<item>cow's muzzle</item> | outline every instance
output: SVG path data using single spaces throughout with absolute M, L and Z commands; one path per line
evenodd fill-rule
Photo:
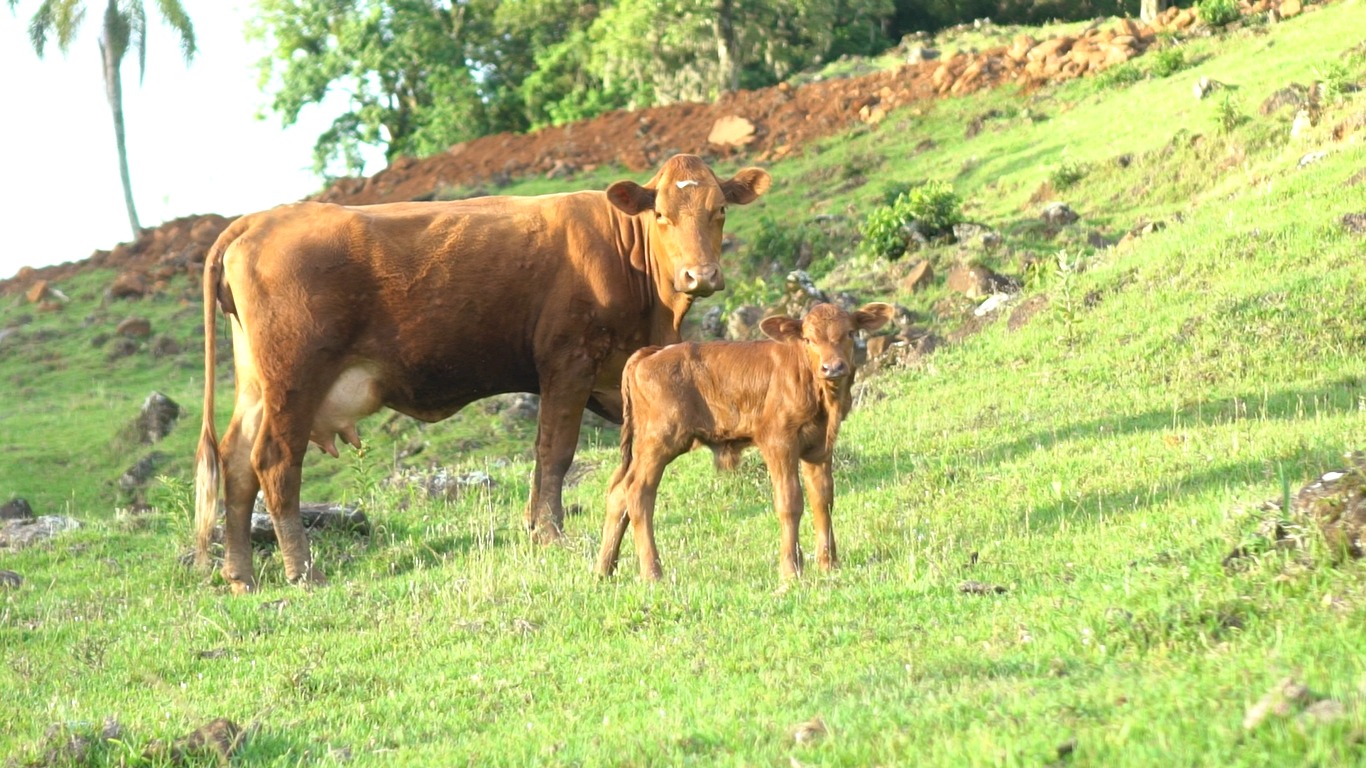
M 682 268 L 677 275 L 677 288 L 680 292 L 697 297 L 705 297 L 723 289 L 725 285 L 724 278 L 719 267 L 713 263 L 696 267 Z
M 819 368 L 823 377 L 829 380 L 841 379 L 850 373 L 850 366 L 843 360 L 837 360 L 829 362 L 823 362 Z

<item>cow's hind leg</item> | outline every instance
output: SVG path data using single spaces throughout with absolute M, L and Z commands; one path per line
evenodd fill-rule
M 619 558 L 620 546 L 629 522 L 626 499 L 625 467 L 618 467 L 611 480 L 607 494 L 606 513 L 603 526 L 601 547 L 594 571 L 598 575 L 604 577 L 611 576 L 615 569 Z
M 224 467 L 224 498 L 226 511 L 224 525 L 224 543 L 225 553 L 222 574 L 235 595 L 250 592 L 256 588 L 253 566 L 253 556 L 250 539 L 250 519 L 260 484 L 252 459 L 252 446 L 260 425 L 260 411 L 259 398 L 239 397 L 237 407 L 221 442 L 220 451 Z
M 267 390 L 264 415 L 251 457 L 262 487 L 284 561 L 286 578 L 291 583 L 319 584 L 325 582 L 322 572 L 315 566 L 299 512 L 303 458 L 307 448 L 313 415 L 318 403 L 273 399 L 273 393 Z

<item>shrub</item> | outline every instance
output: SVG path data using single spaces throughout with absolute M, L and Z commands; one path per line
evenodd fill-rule
M 893 259 L 905 254 L 915 230 L 926 238 L 951 230 L 954 224 L 962 222 L 961 201 L 946 181 L 931 181 L 909 191 L 900 193 L 890 205 L 879 206 L 868 215 L 862 228 L 863 238 L 859 247 L 861 253 Z
M 1079 161 L 1066 158 L 1051 172 L 1049 181 L 1055 190 L 1062 190 L 1070 188 L 1083 179 L 1089 172 L 1089 166 Z
M 1321 84 L 1321 97 L 1325 102 L 1341 103 L 1345 98 L 1353 79 L 1349 66 L 1343 61 L 1330 61 L 1319 67 L 1315 67 L 1313 71 Z
M 1107 68 L 1097 75 L 1096 82 L 1103 89 L 1110 89 L 1125 86 L 1144 79 L 1144 73 L 1134 62 L 1130 61 Z
M 1197 12 L 1201 20 L 1211 27 L 1221 27 L 1240 19 L 1240 14 L 1237 0 L 1199 0 L 1196 5 Z
M 1186 64 L 1184 53 L 1179 47 L 1167 47 L 1153 53 L 1151 71 L 1154 76 L 1160 78 L 1166 78 L 1185 68 Z
M 1217 129 L 1220 133 L 1225 135 L 1230 133 L 1246 120 L 1241 112 L 1237 100 L 1226 93 L 1216 105 L 1214 117 Z

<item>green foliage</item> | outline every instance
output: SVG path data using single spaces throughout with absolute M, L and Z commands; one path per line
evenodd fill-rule
M 1206 24 L 1212 27 L 1223 27 L 1239 19 L 1241 15 L 1237 0 L 1198 0 L 1196 7 L 1200 19 Z
M 1098 87 L 1105 89 L 1119 88 L 1143 80 L 1145 75 L 1137 63 L 1131 60 L 1109 67 L 1096 76 L 1095 80 Z
M 1145 57 L 1151 57 L 1150 71 L 1156 78 L 1166 78 L 1185 68 L 1187 64 L 1183 49 L 1177 45 L 1172 45 L 1150 53 Z
M 899 194 L 891 204 L 877 207 L 865 218 L 859 250 L 863 254 L 892 259 L 898 258 L 906 252 L 912 239 L 912 226 L 927 238 L 951 230 L 952 226 L 962 221 L 961 199 L 953 192 L 952 185 L 941 180 L 934 180 Z
M 1321 85 L 1321 97 L 1324 102 L 1336 104 L 1341 103 L 1345 98 L 1355 79 L 1348 62 L 1341 60 L 1330 60 L 1314 69 L 1315 75 Z
M 1085 178 L 1090 171 L 1090 166 L 1086 163 L 1065 156 L 1056 168 L 1050 174 L 1049 180 L 1054 190 L 1064 190 L 1072 187 Z
M 1230 94 L 1226 92 L 1215 104 L 1214 117 L 1217 131 L 1222 135 L 1230 134 L 1240 125 L 1248 119 L 1241 112 L 1238 100 Z

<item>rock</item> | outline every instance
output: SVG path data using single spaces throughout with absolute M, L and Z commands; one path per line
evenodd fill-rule
M 530 420 L 537 419 L 539 414 L 539 396 L 527 393 L 514 393 L 509 395 L 507 405 L 504 411 L 507 416 L 517 419 Z
M 325 530 L 339 530 L 367 537 L 371 532 L 371 526 L 366 515 L 355 507 L 344 507 L 339 505 L 324 503 L 300 503 L 300 519 L 305 529 L 310 531 Z M 262 511 L 254 511 L 251 517 L 250 536 L 253 543 L 262 545 L 277 544 L 277 538 L 272 519 L 268 512 L 264 511 L 264 506 L 259 496 L 257 507 Z
M 110 348 L 107 353 L 107 359 L 112 360 L 130 356 L 136 353 L 138 349 L 138 343 L 131 338 L 123 337 L 119 337 Z
M 1004 593 L 1008 591 L 1006 587 L 999 585 L 995 585 L 973 580 L 969 580 L 960 584 L 959 591 L 966 594 L 977 594 L 981 595 L 998 594 Z
M 799 317 L 816 304 L 832 302 L 832 298 L 825 292 L 817 287 L 809 274 L 804 270 L 793 270 L 785 277 L 785 313 L 791 316 Z
M 33 519 L 11 519 L 0 524 L 0 549 L 19 550 L 51 539 L 61 533 L 79 528 L 81 524 L 73 518 L 61 516 L 41 516 Z
M 1040 218 L 1051 227 L 1058 228 L 1074 223 L 1080 219 L 1079 215 L 1065 203 L 1059 201 L 1055 201 L 1048 204 L 1040 214 Z
M 150 346 L 150 351 L 153 358 L 159 358 L 177 355 L 182 351 L 181 345 L 172 337 L 165 334 L 160 334 L 152 342 Z
M 940 54 L 938 50 L 929 48 L 922 46 L 914 46 L 908 51 L 905 62 L 913 65 L 939 58 Z
M 20 587 L 24 580 L 22 576 L 16 572 L 8 570 L 4 570 L 0 569 L 0 588 L 7 588 L 12 589 Z
M 755 138 L 756 128 L 752 122 L 742 117 L 735 115 L 720 117 L 713 125 L 708 137 L 708 143 L 723 146 L 744 146 L 752 142 Z
M 719 306 L 713 306 L 704 313 L 701 322 L 701 331 L 704 339 L 725 339 L 726 329 L 723 319 L 723 309 Z
M 117 484 L 120 489 L 130 493 L 137 490 L 153 477 L 157 468 L 164 463 L 168 456 L 158 451 L 153 451 L 136 462 L 119 477 Z
M 1355 452 L 1347 456 L 1347 466 L 1343 469 L 1326 473 L 1314 482 L 1303 487 L 1292 500 L 1291 507 L 1295 515 L 1306 518 L 1318 527 L 1329 549 L 1339 558 L 1360 558 L 1366 551 L 1366 497 L 1366 453 Z
M 115 279 L 108 290 L 110 296 L 115 299 L 140 298 L 146 294 L 148 289 L 146 279 L 142 274 L 130 271 L 122 273 Z
M 45 280 L 38 280 L 29 288 L 25 294 L 26 298 L 29 303 L 37 303 L 50 296 L 49 283 Z
M 447 467 L 433 467 L 426 469 L 399 469 L 386 480 L 386 485 L 397 490 L 413 492 L 424 498 L 431 499 L 453 500 L 467 492 L 491 489 L 495 484 L 491 476 L 479 470 L 457 473 Z
M 1328 155 L 1327 151 L 1320 150 L 1320 151 L 1311 152 L 1301 157 L 1297 164 L 1297 168 L 1303 168 L 1313 164 L 1323 159 Z
M 151 324 L 148 319 L 141 317 L 128 317 L 119 323 L 115 332 L 122 336 L 130 338 L 145 338 L 151 335 Z
M 1010 295 L 1005 293 L 991 293 L 972 313 L 979 318 L 995 312 L 1003 308 L 1010 298 Z
M 1366 212 L 1345 213 L 1341 219 L 1342 226 L 1351 234 L 1358 236 L 1366 236 Z
M 948 273 L 947 286 L 950 290 L 958 292 L 969 298 L 978 298 L 989 296 L 999 276 L 990 269 L 979 265 L 972 265 L 956 264 Z
M 762 308 L 752 305 L 744 305 L 732 311 L 727 319 L 726 338 L 734 340 L 749 340 L 755 337 L 760 322 L 764 315 Z
M 954 237 L 960 244 L 980 247 L 986 250 L 993 250 L 1002 243 L 1002 237 L 999 232 L 984 224 L 969 222 L 965 222 L 953 225 L 952 230 Z
M 155 444 L 167 435 L 173 428 L 181 413 L 181 409 L 179 405 L 160 392 L 153 392 L 144 401 L 139 416 L 125 427 L 124 434 L 139 443 L 146 444 Z
M 204 758 L 211 758 L 219 765 L 228 766 L 233 756 L 239 751 L 247 736 L 247 732 L 230 719 L 218 718 L 202 726 L 168 746 L 155 740 L 148 745 L 142 756 L 144 760 L 157 765 L 168 763 L 175 765 L 200 764 Z
M 904 292 L 914 292 L 928 288 L 934 279 L 933 268 L 928 260 L 921 260 L 899 281 L 898 288 Z
M 28 501 L 21 497 L 16 497 L 0 506 L 0 520 L 32 519 L 34 515 L 33 511 Z
M 1299 15 L 1303 10 L 1303 3 L 1299 0 L 1282 0 L 1278 8 L 1279 13 L 1282 19 L 1287 19 Z
M 1291 127 L 1290 136 L 1292 140 L 1298 139 L 1306 133 L 1313 125 L 1313 121 L 1309 110 L 1300 108 L 1297 112 Z
M 827 725 L 820 716 L 815 716 L 808 721 L 800 724 L 794 728 L 792 739 L 798 745 L 812 744 L 825 738 L 829 732 Z
M 1206 76 L 1201 76 L 1196 82 L 1193 87 L 1194 96 L 1198 100 L 1202 100 L 1214 91 L 1226 87 L 1223 83 L 1212 79 Z
M 1271 717 L 1285 717 L 1303 708 L 1318 698 L 1306 686 L 1291 678 L 1285 678 L 1274 686 L 1247 710 L 1243 723 L 1244 729 L 1250 731 L 1255 729 Z
M 1265 117 L 1287 106 L 1301 107 L 1307 102 L 1308 94 L 1308 88 L 1298 83 L 1291 84 L 1274 92 L 1273 94 L 1263 101 L 1259 108 L 1259 113 Z

